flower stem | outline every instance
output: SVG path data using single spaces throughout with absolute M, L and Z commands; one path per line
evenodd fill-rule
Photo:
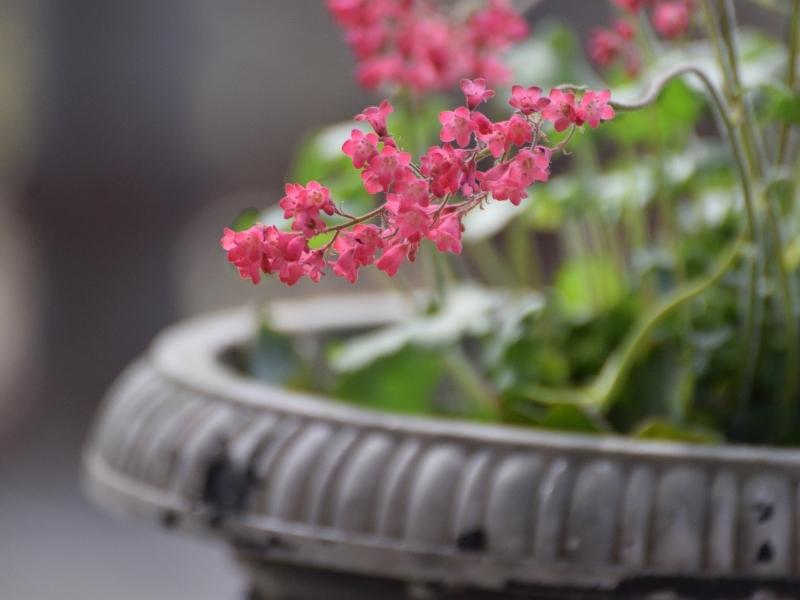
M 706 90 L 725 131 L 737 169 L 744 200 L 748 237 L 757 249 L 750 260 L 746 297 L 744 336 L 745 359 L 741 369 L 738 390 L 739 406 L 743 405 L 751 390 L 760 347 L 761 317 L 761 305 L 758 292 L 758 283 L 761 270 L 761 238 L 752 188 L 752 175 L 745 157 L 741 137 L 731 118 L 729 108 L 707 74 L 701 69 L 692 65 L 679 65 L 661 76 L 641 99 L 632 103 L 614 103 L 614 108 L 621 110 L 637 110 L 647 107 L 655 101 L 663 88 L 672 80 L 687 74 L 695 75 L 701 82 Z
M 796 85 L 798 65 L 798 60 L 800 41 L 800 0 L 793 0 L 792 12 L 789 24 L 789 55 L 787 69 L 787 84 L 789 91 L 793 92 Z M 790 123 L 786 120 L 781 126 L 775 163 L 778 166 L 782 165 L 785 159 L 788 146 L 788 139 L 790 128 Z
M 545 404 L 579 404 L 601 410 L 605 409 L 619 392 L 627 375 L 635 362 L 642 354 L 650 340 L 650 335 L 658 324 L 677 309 L 715 285 L 733 265 L 739 255 L 745 239 L 741 234 L 732 244 L 707 276 L 680 285 L 669 295 L 651 307 L 628 335 L 620 348 L 609 357 L 598 376 L 587 386 L 580 388 L 551 388 L 546 386 L 532 385 L 526 387 L 523 394 L 531 400 Z

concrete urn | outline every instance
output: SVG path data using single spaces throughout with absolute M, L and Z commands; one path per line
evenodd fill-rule
M 124 372 L 110 390 L 84 451 L 85 490 L 101 507 L 172 528 L 204 534 L 227 543 L 249 574 L 254 598 L 306 599 L 481 598 L 691 598 L 800 597 L 800 452 L 732 446 L 718 447 L 636 442 L 620 438 L 556 434 L 529 429 L 400 416 L 363 410 L 330 399 L 294 392 L 251 379 L 225 364 L 223 352 L 252 338 L 258 325 L 254 312 L 241 309 L 206 316 L 171 327 L 157 337 L 150 349 Z M 335 315 L 301 326 L 294 316 L 302 313 L 303 303 L 294 303 L 283 319 L 286 330 L 328 330 L 352 324 L 375 324 L 376 303 L 344 296 Z

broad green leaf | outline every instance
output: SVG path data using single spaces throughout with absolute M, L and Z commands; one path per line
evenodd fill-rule
M 630 434 L 636 439 L 660 440 L 684 442 L 703 444 L 717 444 L 722 442 L 721 435 L 715 431 L 697 426 L 685 426 L 677 425 L 665 419 L 654 418 L 646 421 Z
M 597 415 L 592 413 L 584 407 L 566 404 L 551 407 L 539 423 L 542 428 L 581 433 L 597 433 L 608 432 L 610 429 L 606 423 Z
M 496 312 L 507 306 L 505 296 L 498 293 L 472 286 L 464 286 L 450 290 L 443 304 L 436 312 L 419 316 L 346 341 L 331 352 L 330 363 L 334 371 L 344 372 L 361 369 L 379 358 L 392 355 L 410 344 L 423 348 L 439 348 L 446 347 L 467 335 L 483 335 L 491 331 L 497 321 Z
M 409 345 L 391 354 L 383 356 L 361 368 L 341 375 L 332 390 L 334 396 L 357 403 L 361 406 L 400 413 L 429 414 L 432 409 L 431 400 L 445 373 L 440 354 L 434 351 Z
M 584 321 L 599 313 L 604 312 L 620 301 L 625 293 L 625 283 L 622 275 L 610 259 L 602 258 L 585 257 L 580 260 L 572 260 L 564 264 L 556 275 L 554 287 L 555 297 L 562 312 L 567 318 L 577 321 Z

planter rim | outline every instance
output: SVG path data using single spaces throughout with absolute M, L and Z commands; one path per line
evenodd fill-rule
M 153 365 L 163 376 L 184 388 L 216 396 L 224 402 L 235 403 L 342 424 L 356 425 L 391 433 L 407 433 L 444 440 L 468 440 L 473 443 L 482 441 L 514 447 L 544 446 L 548 449 L 593 452 L 630 456 L 672 459 L 679 456 L 701 460 L 757 464 L 763 463 L 795 469 L 800 458 L 800 449 L 753 446 L 741 444 L 706 445 L 666 441 L 642 441 L 611 434 L 595 435 L 553 431 L 512 425 L 481 423 L 452 418 L 405 415 L 356 406 L 322 395 L 287 389 L 252 378 L 223 363 L 220 356 L 223 351 L 250 341 L 259 321 L 259 311 L 251 306 L 219 311 L 182 321 L 163 330 L 153 341 L 149 353 Z M 273 303 L 275 314 L 286 316 L 275 321 L 276 328 L 287 333 L 308 333 L 341 328 L 360 322 L 357 318 L 344 325 L 338 320 L 335 310 L 330 310 L 307 326 L 292 319 L 307 308 L 319 306 L 320 296 L 292 302 L 290 307 L 280 302 Z M 402 318 L 405 306 L 392 294 L 369 294 L 370 301 L 386 302 L 390 312 L 383 324 Z M 327 298 L 325 302 L 348 302 L 363 295 L 344 294 Z M 380 324 L 378 319 L 369 316 L 365 319 L 371 326 Z

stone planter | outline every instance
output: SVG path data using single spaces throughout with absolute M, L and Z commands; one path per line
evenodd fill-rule
M 382 414 L 248 380 L 221 361 L 222 352 L 246 341 L 255 332 L 255 315 L 241 309 L 183 323 L 162 332 L 149 351 L 124 373 L 111 390 L 85 450 L 85 488 L 101 506 L 120 513 L 144 517 L 164 526 L 200 532 L 226 541 L 251 575 L 255 598 L 496 598 L 645 597 L 653 593 L 704 598 L 798 596 L 800 587 L 800 452 L 740 447 L 708 447 L 547 433 L 534 430 Z M 377 320 L 375 311 L 390 312 L 387 303 L 344 298 L 338 309 L 307 328 L 329 329 Z M 288 330 L 299 323 L 290 313 L 284 320 Z

